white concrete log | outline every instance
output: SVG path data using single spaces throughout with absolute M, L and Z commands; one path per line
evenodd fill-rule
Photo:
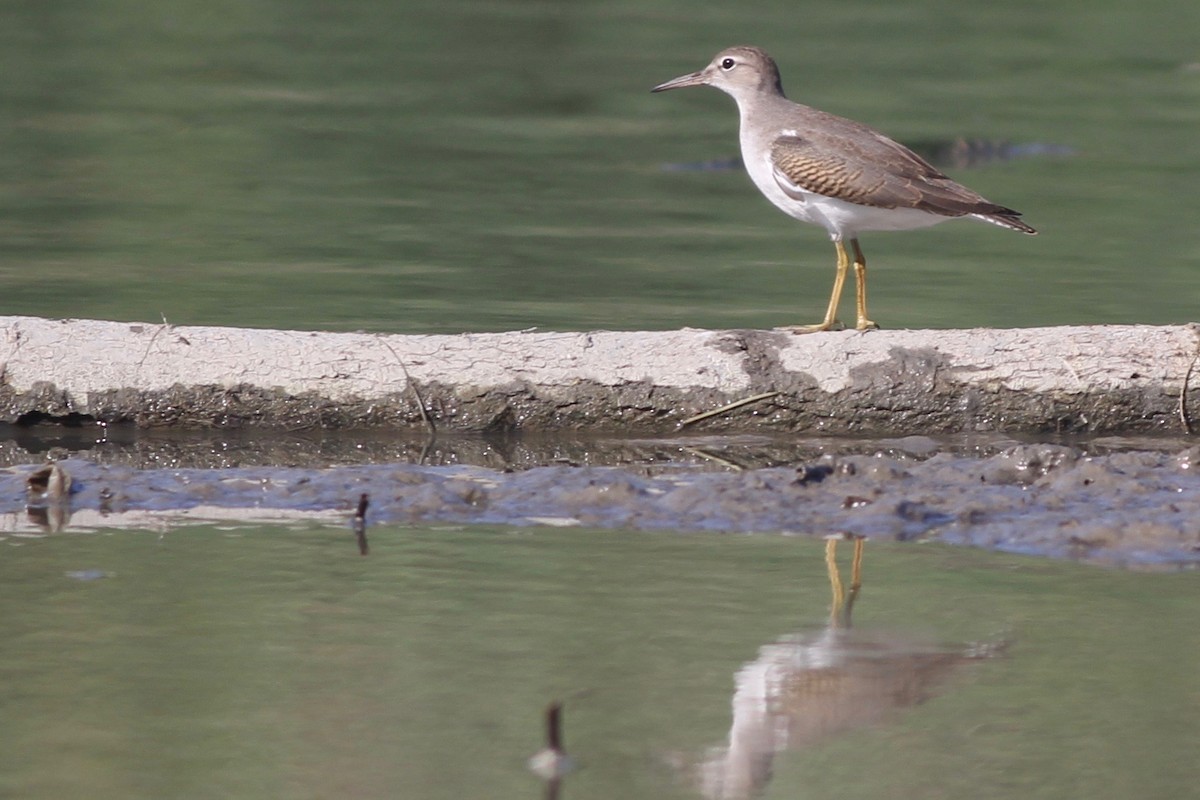
M 779 393 L 698 423 L 700 429 L 894 433 L 971 431 L 1181 431 L 1180 394 L 1200 342 L 1200 326 L 1102 326 L 1025 329 L 923 330 L 821 333 L 797 336 L 783 331 L 529 332 L 423 335 L 308 332 L 0 316 L 0 421 L 12 422 L 77 415 L 106 422 L 132 421 L 140 425 L 424 426 L 417 395 L 433 423 L 445 430 L 569 429 L 663 431 L 700 412 L 765 392 Z

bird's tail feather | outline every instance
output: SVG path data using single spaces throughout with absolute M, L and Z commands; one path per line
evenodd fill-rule
M 1006 228 L 1030 235 L 1036 235 L 1037 231 L 1019 219 L 1020 214 L 1016 212 L 1010 213 L 982 213 L 970 214 L 974 218 Z

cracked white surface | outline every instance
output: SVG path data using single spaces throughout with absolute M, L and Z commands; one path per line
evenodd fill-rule
M 612 386 L 644 380 L 668 388 L 710 388 L 734 392 L 750 387 L 740 355 L 723 352 L 714 345 L 719 335 L 706 331 L 547 333 L 521 332 L 450 335 L 393 335 L 350 333 L 327 333 L 78 320 L 51 320 L 29 317 L 0 317 L 0 368 L 4 381 L 18 392 L 29 392 L 36 382 L 48 382 L 77 398 L 89 392 L 128 387 L 149 391 L 166 389 L 178 384 L 233 387 L 242 383 L 299 395 L 311 391 L 334 400 L 383 396 L 405 391 L 409 377 L 423 384 L 434 382 L 485 389 L 521 381 L 544 386 L 567 385 L 585 380 Z
M 735 396 L 752 390 L 751 371 L 760 370 L 759 380 L 769 380 L 772 357 L 784 371 L 813 379 L 822 390 L 833 395 L 857 384 L 888 392 L 890 385 L 918 379 L 931 382 L 942 373 L 954 383 L 1041 393 L 1078 393 L 1142 387 L 1177 394 L 1198 346 L 1195 326 L 1108 326 L 994 330 L 849 331 L 796 336 L 775 332 L 718 332 L 692 329 L 654 332 L 520 332 L 449 335 L 397 335 L 307 332 L 0 316 L 0 378 L 17 393 L 31 392 L 39 381 L 51 383 L 73 403 L 83 404 L 89 393 L 128 388 L 151 392 L 177 386 L 251 386 L 298 395 L 312 393 L 334 401 L 381 398 L 405 392 L 410 377 L 423 385 L 436 382 L 473 392 L 524 382 L 551 390 L 587 382 L 613 387 L 644 381 L 654 388 L 717 390 Z M 740 345 L 752 340 L 759 353 L 757 365 Z
M 866 332 L 848 331 L 791 337 L 778 355 L 784 370 L 810 375 L 824 392 L 836 393 L 853 385 L 853 371 L 892 365 L 892 369 L 904 367 L 898 353 L 935 356 L 950 378 L 961 383 L 1034 392 L 1075 392 L 1120 389 L 1142 385 L 1177 392 L 1197 347 L 1197 335 L 1191 326 L 1067 326 L 1050 328 L 874 331 Z

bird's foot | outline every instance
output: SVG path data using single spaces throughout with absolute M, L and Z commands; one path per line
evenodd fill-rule
M 860 317 L 857 322 L 856 329 L 859 331 L 874 330 L 878 330 L 880 326 L 873 321 L 864 317 Z
M 826 331 L 839 330 L 844 330 L 844 325 L 838 320 L 834 319 L 820 323 L 808 325 L 785 326 L 781 329 L 795 334 L 802 334 Z

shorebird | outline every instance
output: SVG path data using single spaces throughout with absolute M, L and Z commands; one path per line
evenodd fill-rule
M 754 184 L 774 205 L 793 218 L 824 227 L 835 244 L 837 259 L 832 295 L 823 320 L 815 325 L 790 326 L 794 334 L 831 330 L 839 324 L 836 317 L 842 290 L 851 261 L 845 243 L 852 250 L 856 281 L 857 330 L 878 328 L 866 313 L 866 261 L 857 237 L 864 231 L 893 231 L 927 227 L 953 218 L 974 218 L 1029 235 L 1037 232 L 1019 219 L 1021 213 L 991 202 L 953 180 L 906 147 L 866 125 L 787 100 L 783 92 L 778 66 L 769 55 L 757 47 L 740 46 L 720 51 L 706 68 L 657 85 L 653 92 L 707 84 L 725 92 L 737 102 L 740 119 L 740 144 L 743 161 Z

